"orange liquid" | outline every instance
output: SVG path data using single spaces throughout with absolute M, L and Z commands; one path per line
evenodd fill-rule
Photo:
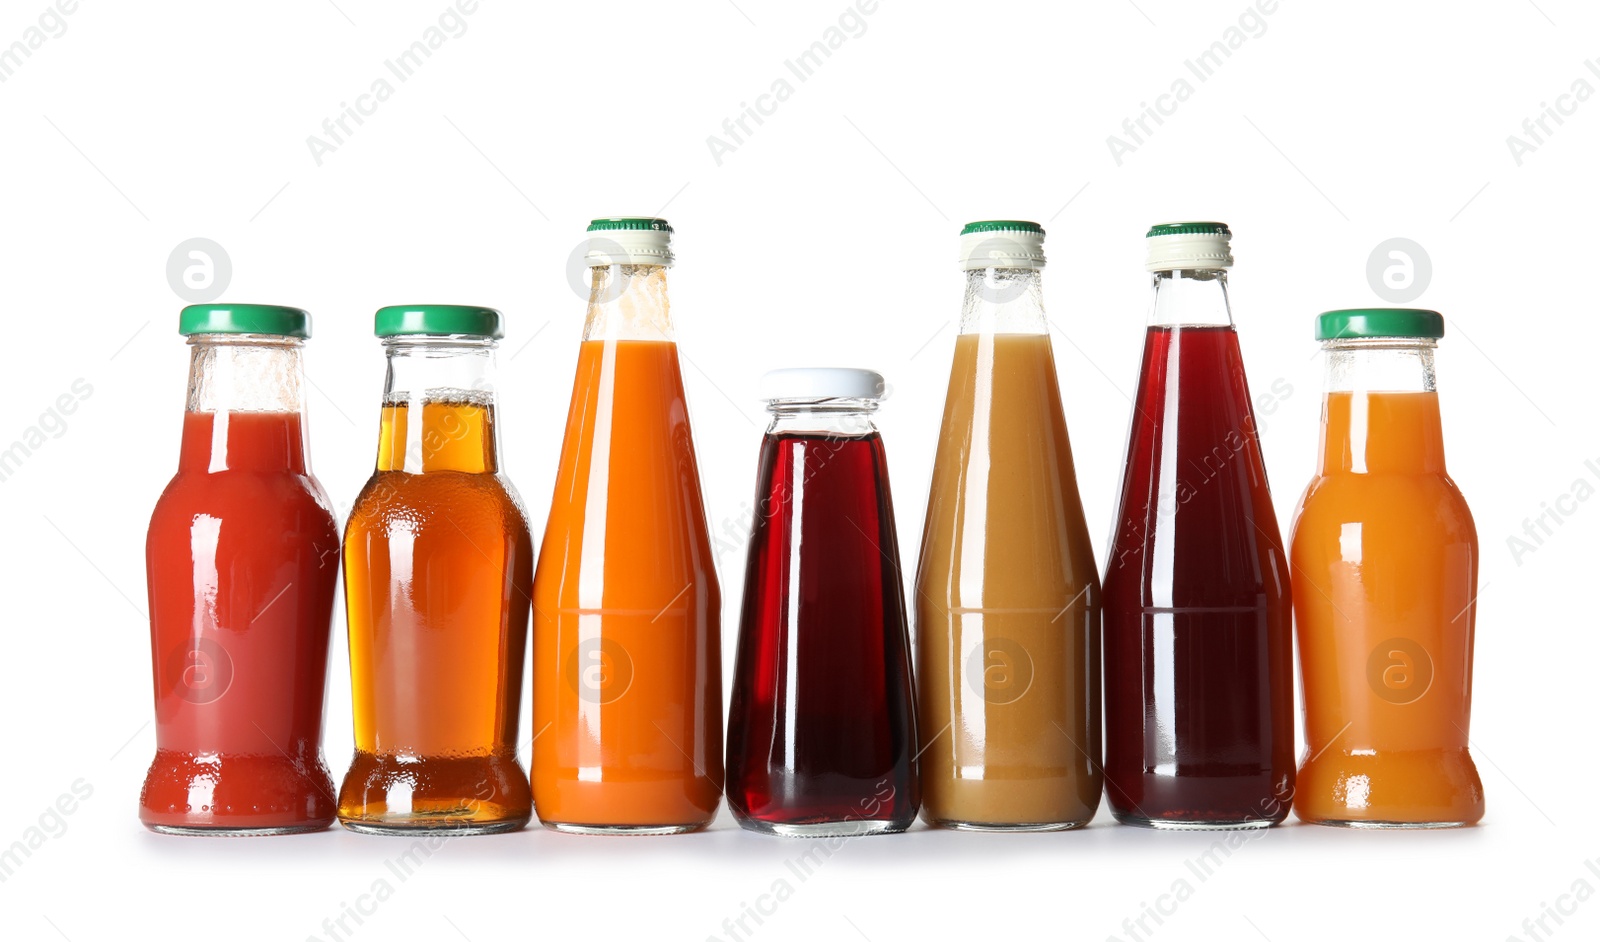
M 687 830 L 708 824 L 718 806 L 723 775 L 721 744 L 720 600 L 675 345 L 667 341 L 588 341 L 582 343 L 555 493 L 534 585 L 532 786 L 538 815 L 548 825 L 602 829 Z
M 1437 393 L 1427 392 L 1334 392 L 1326 396 L 1321 467 L 1301 501 L 1292 537 L 1293 591 L 1302 669 L 1308 758 L 1300 768 L 1293 808 L 1301 819 L 1314 822 L 1358 824 L 1469 824 L 1482 818 L 1483 788 L 1467 748 L 1478 554 L 1476 532 L 1467 504 L 1445 470 Z
M 357 500 L 344 539 L 356 754 L 341 790 L 339 816 L 347 825 L 374 830 L 445 827 L 467 831 L 518 828 L 531 817 L 531 795 L 515 753 L 531 579 L 532 543 L 520 500 L 496 467 L 492 406 L 469 402 L 428 401 L 420 405 L 390 404 L 383 407 L 377 470 Z

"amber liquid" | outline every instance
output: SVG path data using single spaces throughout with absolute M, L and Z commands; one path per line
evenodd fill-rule
M 1100 587 L 1081 505 L 1048 335 L 964 334 L 958 337 L 934 472 L 915 597 L 917 620 L 918 729 L 922 737 L 923 817 L 931 823 L 974 828 L 1049 829 L 1079 826 L 1093 817 L 1101 798 L 1099 661 Z
M 569 831 L 668 833 L 697 829 L 710 822 L 720 801 L 723 778 L 719 595 L 675 343 L 664 341 L 583 341 L 556 485 L 536 575 L 534 596 L 532 785 L 541 822 Z
M 1357 826 L 1445 826 L 1475 823 L 1484 813 L 1483 788 L 1468 748 L 1478 546 L 1474 524 L 1465 501 L 1445 470 L 1438 397 L 1434 392 L 1333 392 L 1326 398 L 1321 466 L 1302 499 L 1293 531 L 1294 598 L 1304 692 L 1307 759 L 1300 768 L 1293 808 L 1302 821 Z
M 519 497 L 497 468 L 492 404 L 465 400 L 388 404 L 383 407 L 377 471 L 359 496 L 347 527 L 344 545 L 356 753 L 340 794 L 339 817 L 348 828 L 376 831 L 443 829 L 474 832 L 516 829 L 531 819 L 531 793 L 515 753 L 531 584 L 532 542 Z

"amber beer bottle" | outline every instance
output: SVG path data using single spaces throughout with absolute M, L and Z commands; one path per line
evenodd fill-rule
M 352 830 L 385 833 L 440 829 L 458 833 L 484 833 L 520 829 L 531 817 L 531 790 L 516 757 L 518 714 L 530 603 L 532 542 L 521 499 L 499 466 L 492 359 L 503 320 L 495 310 L 451 305 L 385 307 L 376 314 L 376 333 L 384 342 L 388 362 L 376 470 L 358 498 L 345 532 L 345 573 L 356 753 L 340 793 L 339 818 Z

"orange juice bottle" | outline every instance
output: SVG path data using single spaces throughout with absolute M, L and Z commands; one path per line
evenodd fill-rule
M 1450 827 L 1475 823 L 1485 812 L 1482 786 L 1468 747 L 1478 545 L 1472 515 L 1446 468 L 1432 354 L 1445 324 L 1436 312 L 1404 309 L 1365 309 L 1325 312 L 1316 323 L 1328 366 L 1319 468 L 1300 502 L 1292 537 L 1293 588 L 1306 714 L 1306 751 L 1293 802 L 1297 817 L 1312 823 L 1357 827 Z
M 532 785 L 536 814 L 548 828 L 579 833 L 667 834 L 695 830 L 710 822 L 719 805 L 723 775 L 719 593 L 666 291 L 671 229 L 661 218 L 627 217 L 593 221 L 586 262 L 593 273 L 587 317 L 550 515 L 534 578 Z

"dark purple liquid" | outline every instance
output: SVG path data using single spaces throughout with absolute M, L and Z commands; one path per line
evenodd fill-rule
M 908 827 L 919 808 L 908 635 L 891 501 L 882 439 L 875 433 L 866 436 L 770 435 L 763 441 L 728 727 L 726 792 L 731 809 L 746 827 L 809 825 L 851 821 L 888 822 L 890 831 Z
M 1148 333 L 1123 482 L 1117 528 L 1104 582 L 1104 635 L 1107 797 L 1114 814 L 1123 823 L 1219 825 L 1282 821 L 1290 805 L 1294 779 L 1292 716 L 1291 605 L 1288 566 L 1269 493 L 1236 334 L 1231 327 L 1151 327 Z

